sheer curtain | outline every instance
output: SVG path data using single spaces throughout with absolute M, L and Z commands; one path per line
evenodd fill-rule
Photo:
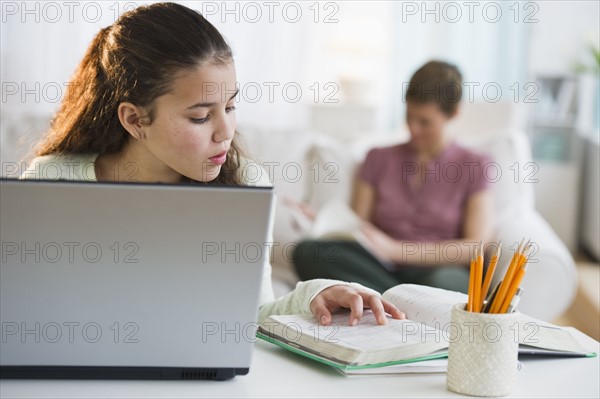
M 113 22 L 121 7 L 117 2 L 50 2 L 46 2 L 2 2 L 1 47 L 1 67 L 2 100 L 0 112 L 0 130 L 2 175 L 11 177 L 24 167 L 23 160 L 30 151 L 33 144 L 47 129 L 51 115 L 55 112 L 67 87 L 70 78 L 89 43 L 99 30 Z

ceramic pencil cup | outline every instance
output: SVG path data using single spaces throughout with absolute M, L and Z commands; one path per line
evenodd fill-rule
M 447 378 L 447 389 L 457 393 L 473 396 L 505 396 L 511 393 L 515 385 L 518 366 L 518 341 L 515 337 L 515 331 L 518 321 L 519 313 L 495 314 L 469 312 L 465 310 L 465 304 L 458 304 L 453 307 L 451 315 L 451 324 L 449 328 L 449 348 Z

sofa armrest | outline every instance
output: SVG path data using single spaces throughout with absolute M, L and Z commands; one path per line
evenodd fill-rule
M 499 221 L 497 228 L 498 239 L 503 241 L 503 253 L 494 277 L 494 285 L 502 278 L 517 245 L 524 238 L 531 239 L 536 250 L 531 256 L 528 264 L 528 268 L 522 283 L 524 291 L 518 308 L 524 314 L 547 321 L 551 321 L 567 310 L 574 298 L 578 286 L 577 273 L 574 261 L 566 247 L 548 224 L 537 211 L 530 209 L 523 209 L 522 211 L 509 214 Z

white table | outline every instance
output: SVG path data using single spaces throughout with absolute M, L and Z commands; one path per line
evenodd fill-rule
M 344 397 L 454 397 L 460 396 L 447 390 L 445 384 L 446 374 L 412 374 L 377 376 L 358 376 L 346 377 L 329 367 L 286 351 L 274 345 L 261 341 L 256 344 L 250 374 L 225 381 L 126 381 L 0 380 L 0 398 L 35 397 L 85 398 L 90 397 L 138 397 L 142 398 L 175 397 Z M 525 367 L 520 371 L 514 397 L 600 397 L 600 358 L 539 358 L 523 360 Z M 599 352 L 599 343 L 572 328 L 575 335 L 588 350 Z

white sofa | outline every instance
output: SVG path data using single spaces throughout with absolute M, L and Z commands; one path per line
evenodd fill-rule
M 528 139 L 525 134 L 516 130 L 505 129 L 485 135 L 459 136 L 455 139 L 466 146 L 491 155 L 498 166 L 489 169 L 489 178 L 495 180 L 495 172 L 501 173 L 493 185 L 497 224 L 496 229 L 498 239 L 503 241 L 503 254 L 496 273 L 497 279 L 501 277 L 518 242 L 523 238 L 531 239 L 537 246 L 523 283 L 524 293 L 519 307 L 522 312 L 531 316 L 550 321 L 563 313 L 573 300 L 577 287 L 577 276 L 574 262 L 569 252 L 548 224 L 534 208 L 534 191 L 532 186 L 535 182 L 537 165 L 533 163 Z M 330 199 L 337 197 L 349 202 L 354 172 L 370 148 L 405 141 L 408 136 L 405 132 L 392 135 L 363 135 L 363 139 L 342 142 L 312 132 L 302 131 L 267 131 L 241 127 L 252 157 L 264 166 L 274 184 L 278 198 L 274 229 L 274 244 L 272 258 L 274 290 L 280 295 L 292 289 L 298 279 L 291 262 L 291 256 L 294 245 L 305 237 L 294 228 L 291 210 L 282 202 L 285 197 L 306 202 L 316 210 Z

